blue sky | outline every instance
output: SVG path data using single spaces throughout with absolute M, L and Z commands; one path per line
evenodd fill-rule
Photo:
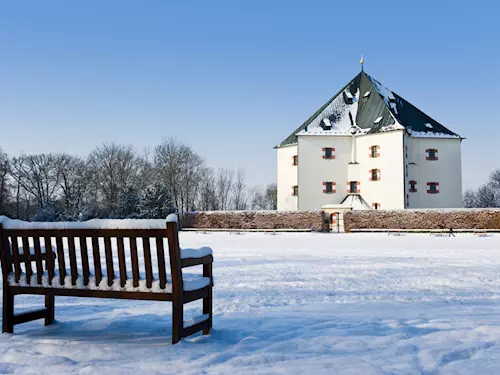
M 214 167 L 245 168 L 248 185 L 259 185 L 276 181 L 276 157 L 274 147 L 359 72 L 360 53 L 365 55 L 365 71 L 447 127 L 467 138 L 463 143 L 463 188 L 475 187 L 486 180 L 491 170 L 499 166 L 500 114 L 500 32 L 497 24 L 500 7 L 496 1 L 235 1 L 24 1 L 0 1 L 0 146 L 10 154 L 57 151 L 85 155 L 102 142 L 111 141 L 132 145 L 139 150 L 153 147 L 166 137 L 172 136 L 190 145 Z

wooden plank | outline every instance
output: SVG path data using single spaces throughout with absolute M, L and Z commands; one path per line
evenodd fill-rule
M 182 268 L 200 265 L 212 263 L 213 261 L 213 257 L 212 255 L 208 255 L 203 257 L 197 258 L 192 258 L 182 259 L 181 262 L 181 266 Z
M 212 267 L 212 263 L 208 263 L 203 265 L 203 276 L 210 278 L 210 283 L 208 286 L 208 295 L 203 300 L 203 314 L 209 314 L 207 326 L 203 331 L 203 335 L 209 334 L 210 330 L 212 326 L 212 298 L 213 280 Z
M 52 280 L 54 276 L 55 271 L 54 268 L 54 259 L 52 255 L 52 246 L 51 237 L 44 237 L 44 242 L 46 258 L 45 260 L 46 262 L 46 269 L 48 273 L 49 285 L 52 285 Z
M 72 285 L 75 286 L 78 277 L 78 273 L 76 257 L 75 238 L 71 236 L 67 237 L 68 243 L 68 248 L 70 265 L 71 279 Z
M 124 287 L 126 283 L 127 279 L 127 275 L 125 259 L 124 242 L 124 241 L 123 237 L 117 237 L 118 260 L 119 264 L 120 279 L 120 283 L 121 287 Z
M 93 263 L 94 261 L 94 271 L 96 283 L 97 287 L 99 285 L 102 279 L 102 272 L 100 256 L 99 243 L 99 239 L 97 236 L 93 236 L 92 239 Z
M 41 309 L 37 310 L 14 315 L 13 320 L 13 324 L 15 325 L 39 319 L 43 319 L 47 317 L 47 309 Z
M 37 272 L 37 282 L 40 286 L 42 284 L 43 268 L 41 250 L 40 242 L 40 238 L 37 236 L 33 238 L 35 263 Z
M 166 273 L 165 258 L 164 248 L 163 237 L 156 237 L 156 241 L 157 257 L 159 275 L 160 287 L 161 289 L 165 289 L 167 281 Z
M 180 249 L 178 239 L 178 228 L 176 222 L 167 222 L 167 233 L 169 249 L 172 289 L 172 299 L 173 303 L 172 310 L 173 317 L 172 318 L 172 344 L 176 343 L 181 339 L 183 332 L 183 312 L 184 296 L 182 274 L 180 254 Z
M 85 286 L 89 286 L 88 285 L 90 274 L 89 265 L 88 254 L 87 241 L 86 237 L 79 237 L 79 239 L 81 258 L 82 265 L 83 281 Z
M 204 298 L 208 297 L 209 293 L 209 287 L 207 286 L 205 287 L 197 290 L 184 292 L 183 303 L 188 303 Z
M 10 286 L 12 293 L 17 294 L 42 295 L 57 296 L 78 297 L 101 298 L 123 299 L 136 300 L 165 301 L 172 301 L 172 295 L 168 293 L 137 292 L 106 291 L 99 290 L 79 289 L 57 288 L 31 287 Z
M 30 237 L 36 236 L 43 237 L 66 237 L 70 236 L 77 237 L 112 237 L 158 237 L 166 235 L 166 229 L 4 229 L 8 236 L 16 236 L 21 237 L 25 236 Z
M 20 279 L 21 270 L 19 253 L 18 244 L 18 237 L 16 236 L 11 236 L 11 241 L 13 260 L 15 275 L 15 279 L 16 283 L 18 283 Z
M 45 319 L 45 326 L 52 324 L 54 320 L 55 316 L 55 299 L 54 295 L 45 295 L 45 306 L 47 310 L 47 315 Z
M 187 337 L 199 331 L 205 330 L 208 326 L 208 320 L 204 320 L 193 325 L 185 328 L 183 328 L 182 337 Z
M 106 263 L 108 283 L 108 286 L 112 286 L 115 277 L 114 272 L 113 263 L 113 259 L 111 243 L 111 238 L 109 237 L 104 237 L 105 253 Z
M 5 282 L 3 283 L 2 308 L 2 332 L 13 333 L 14 323 L 13 324 L 14 314 L 14 295 L 12 292 L 11 287 Z
M 138 259 L 137 248 L 137 241 L 136 237 L 130 237 L 129 240 L 130 244 L 131 258 L 132 270 L 133 282 L 133 286 L 138 288 L 139 284 L 139 278 L 140 280 L 139 269 Z
M 28 237 L 22 237 L 22 241 L 23 253 L 25 257 L 25 264 L 26 284 L 30 285 L 31 281 L 32 271 L 31 263 L 29 255 L 30 255 L 30 250 L 29 241 Z
M 65 261 L 64 250 L 62 238 L 61 236 L 57 237 L 56 238 L 56 247 L 57 255 L 59 270 L 60 284 L 64 286 L 66 274 Z
M 147 288 L 151 288 L 152 286 L 153 275 L 152 274 L 152 263 L 151 259 L 150 242 L 150 238 L 148 237 L 143 237 L 142 240 L 143 242 L 144 260 L 146 276 L 146 284 Z

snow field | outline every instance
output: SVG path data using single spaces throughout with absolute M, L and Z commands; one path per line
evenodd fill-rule
M 460 234 L 455 238 L 424 235 L 390 236 L 383 234 L 349 234 L 285 233 L 274 235 L 255 233 L 236 235 L 225 233 L 180 233 L 180 244 L 187 248 L 212 247 L 214 251 L 214 329 L 212 335 L 191 337 L 174 346 L 170 345 L 171 333 L 171 304 L 158 302 L 56 297 L 56 324 L 47 328 L 39 321 L 16 326 L 15 335 L 0 335 L 0 373 L 83 374 L 249 374 L 491 374 L 500 373 L 500 236 L 481 237 Z M 39 296 L 16 297 L 17 311 L 38 308 L 44 303 Z M 197 302 L 187 306 L 186 320 L 200 315 L 201 305 Z

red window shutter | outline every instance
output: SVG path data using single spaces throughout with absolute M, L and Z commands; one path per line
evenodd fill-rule
M 430 182 L 427 182 L 426 186 L 427 184 L 427 192 L 429 195 L 430 191 Z
M 336 193 L 336 183 L 334 182 L 332 182 L 332 193 Z
M 440 188 L 439 187 L 439 183 L 437 182 L 435 183 L 436 187 L 436 194 L 439 194 Z
M 369 170 L 369 181 L 372 181 L 372 170 Z
M 435 160 L 438 160 L 438 149 L 435 149 Z
M 377 178 L 380 182 L 381 178 L 381 173 L 380 169 L 377 169 Z
M 335 148 L 332 148 L 331 151 L 331 159 L 335 159 L 336 155 L 335 150 Z
M 347 182 L 346 191 L 348 193 L 350 193 L 350 182 L 349 181 Z
M 361 182 L 357 181 L 357 193 L 360 193 L 360 183 Z
M 325 187 L 323 190 L 323 193 L 326 193 L 327 192 Z M 323 182 L 323 186 L 326 187 L 326 182 Z

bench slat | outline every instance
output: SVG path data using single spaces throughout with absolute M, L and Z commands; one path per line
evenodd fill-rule
M 102 271 L 100 257 L 100 253 L 98 237 L 96 236 L 91 237 L 92 243 L 93 259 L 94 263 L 94 271 L 95 275 L 96 285 L 97 287 L 99 285 L 102 279 Z
M 52 285 L 52 280 L 54 276 L 55 272 L 54 267 L 54 259 L 52 256 L 52 246 L 51 237 L 44 237 L 45 254 L 51 256 L 46 256 L 46 269 L 48 273 L 48 281 L 49 285 Z
M 84 284 L 86 286 L 88 286 L 90 273 L 89 268 L 88 250 L 87 245 L 87 241 L 86 237 L 79 237 L 80 249 L 81 254 L 82 268 Z
M 150 238 L 148 237 L 144 237 L 142 238 L 143 244 L 144 256 L 144 260 L 146 276 L 146 284 L 147 288 L 151 288 L 153 279 L 152 272 L 151 250 L 150 249 Z
M 114 274 L 113 259 L 111 243 L 111 238 L 109 237 L 104 237 L 105 253 L 106 263 L 108 283 L 108 286 L 112 286 L 115 276 Z
M 159 275 L 160 287 L 161 289 L 165 289 L 167 281 L 166 276 L 165 255 L 164 250 L 164 246 L 163 237 L 156 237 L 157 258 Z
M 126 283 L 127 279 L 127 275 L 125 259 L 124 242 L 124 241 L 123 237 L 117 237 L 117 238 L 118 259 L 119 263 L 120 283 L 121 287 L 124 287 Z
M 137 246 L 137 238 L 135 237 L 130 237 L 129 240 L 130 244 L 131 260 L 132 267 L 133 285 L 134 287 L 138 287 L 140 278 L 139 271 L 138 259 Z
M 12 250 L 13 260 L 15 275 L 15 279 L 16 283 L 18 283 L 20 279 L 21 269 L 19 256 L 18 241 L 18 237 L 14 236 L 11 236 L 11 244 Z
M 24 236 L 22 239 L 23 254 L 24 256 L 25 262 L 26 284 L 30 284 L 31 282 L 32 270 L 30 256 L 30 250 L 29 241 L 28 237 Z
M 36 266 L 37 274 L 37 282 L 39 285 L 42 284 L 43 268 L 41 250 L 40 242 L 40 238 L 38 237 L 33 237 L 34 253 L 35 262 Z
M 64 285 L 66 274 L 65 259 L 64 252 L 63 241 L 62 237 L 58 236 L 60 237 L 56 237 L 56 247 L 58 262 L 59 269 L 60 285 Z
M 76 285 L 76 281 L 78 277 L 78 273 L 76 257 L 75 240 L 76 239 L 72 236 L 67 237 L 68 243 L 68 248 L 70 265 L 71 279 L 72 285 L 74 286 Z

